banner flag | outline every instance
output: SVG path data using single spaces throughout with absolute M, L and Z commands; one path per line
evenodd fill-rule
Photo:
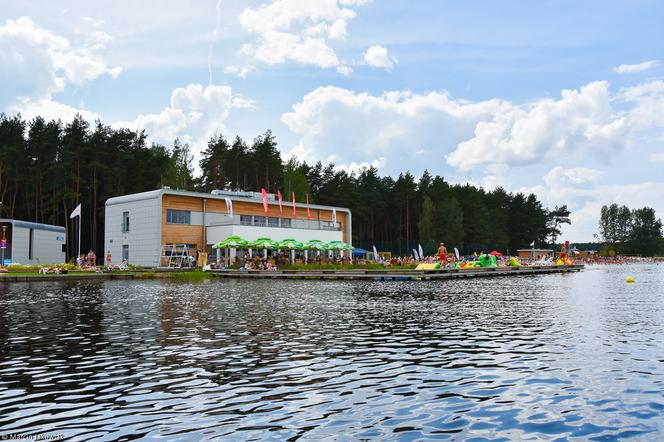
M 458 260 L 460 259 L 460 255 L 459 251 L 455 246 L 454 250 L 457 261 Z
M 311 219 L 309 204 L 309 196 L 307 192 L 306 196 L 307 214 L 307 219 Z
M 283 214 L 282 201 L 282 195 L 280 191 L 278 191 L 278 195 L 279 209 L 280 214 Z
M 232 217 L 233 216 L 233 212 L 232 201 L 230 198 L 226 197 L 225 200 L 227 210 L 227 214 Z
M 377 250 L 374 244 L 373 247 L 374 258 L 377 262 L 379 258 L 379 256 Z
M 416 249 L 412 249 L 414 258 L 417 261 L 419 261 L 419 257 Z
M 337 222 L 337 216 L 336 209 L 333 208 L 332 213 L 332 221 L 335 226 Z
M 292 192 L 292 196 L 293 212 L 293 218 L 296 219 L 297 219 L 296 207 L 295 194 L 296 193 Z
M 424 255 L 423 253 L 423 249 L 421 245 L 422 244 L 418 244 L 418 249 L 419 255 L 423 260 Z
M 265 189 L 263 187 L 261 190 L 262 194 L 262 198 L 263 202 L 264 211 L 267 215 L 268 211 L 268 206 L 267 193 Z
M 81 215 L 81 204 L 79 204 L 72 212 L 70 215 L 70 219 Z

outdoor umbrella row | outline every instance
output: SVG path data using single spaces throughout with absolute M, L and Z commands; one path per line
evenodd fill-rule
M 342 241 L 333 241 L 329 243 L 314 239 L 304 243 L 291 238 L 278 242 L 266 237 L 262 237 L 250 242 L 245 240 L 237 235 L 233 235 L 213 245 L 212 248 L 217 249 L 228 249 L 232 248 L 247 249 L 255 249 L 287 250 L 291 251 L 291 261 L 294 261 L 294 250 L 305 250 L 305 260 L 308 258 L 307 250 L 323 251 L 327 250 L 332 251 L 352 251 L 353 247 Z

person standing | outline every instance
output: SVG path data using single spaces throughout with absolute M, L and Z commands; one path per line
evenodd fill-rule
M 441 242 L 439 247 L 438 250 L 438 256 L 441 262 L 441 266 L 447 263 L 447 258 L 448 252 L 445 246 L 445 242 Z
M 108 250 L 106 256 L 106 263 L 107 267 L 110 267 L 112 262 L 112 255 L 110 250 Z

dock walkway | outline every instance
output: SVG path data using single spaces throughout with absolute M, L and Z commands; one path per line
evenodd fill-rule
M 367 280 L 382 281 L 433 280 L 484 277 L 492 277 L 560 273 L 577 272 L 583 269 L 585 265 L 560 265 L 558 266 L 540 266 L 456 269 L 416 270 L 412 269 L 404 270 L 372 270 L 364 269 L 342 270 L 278 270 L 274 271 L 256 270 L 211 270 L 212 275 L 221 278 L 254 279 L 306 279 L 329 280 Z

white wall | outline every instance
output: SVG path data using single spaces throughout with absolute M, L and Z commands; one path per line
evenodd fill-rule
M 129 245 L 129 264 L 153 267 L 158 266 L 161 252 L 161 194 L 156 194 L 152 198 L 109 205 L 106 206 L 105 219 L 105 244 L 103 260 L 98 261 L 105 264 L 105 256 L 109 249 L 112 255 L 112 264 L 119 264 L 122 260 L 122 249 L 123 244 Z M 129 232 L 122 233 L 123 212 L 129 211 Z
M 57 239 L 60 237 L 65 238 L 65 232 L 58 232 L 49 230 L 33 229 L 33 259 L 29 260 L 29 228 L 21 227 L 14 225 L 12 231 L 12 262 L 28 265 L 47 264 L 55 264 L 64 263 L 66 258 L 65 253 L 62 252 L 62 245 L 66 241 Z
M 306 242 L 315 239 L 325 242 L 338 241 L 342 241 L 342 231 L 282 228 L 272 227 L 233 225 L 222 225 L 222 226 L 207 227 L 207 238 L 208 244 L 215 244 L 223 240 L 232 235 L 236 235 L 248 241 L 252 241 L 262 237 L 267 237 L 276 241 L 280 241 L 291 238 L 302 242 Z

